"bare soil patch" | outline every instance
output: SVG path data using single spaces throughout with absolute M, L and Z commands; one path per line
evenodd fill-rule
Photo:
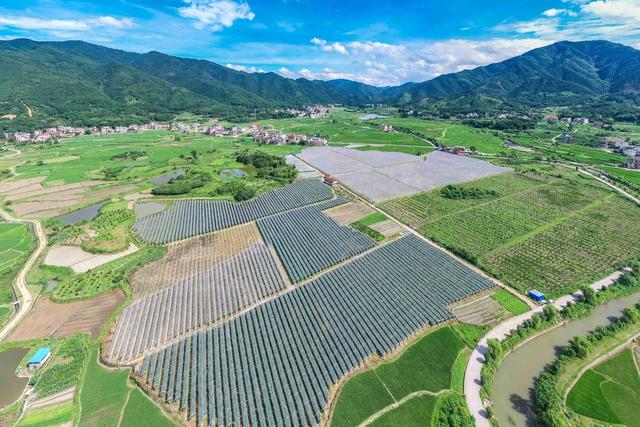
M 392 220 L 386 220 L 381 222 L 370 225 L 369 227 L 380 233 L 385 237 L 390 237 L 401 233 L 404 231 L 401 225 L 396 222 Z
M 471 302 L 470 302 L 451 308 L 452 313 L 462 322 L 477 325 L 490 325 L 495 326 L 502 320 L 509 317 L 509 313 L 496 301 L 489 296 L 486 295 Z
M 135 272 L 129 279 L 134 291 L 134 296 L 138 298 L 173 285 L 182 279 L 192 276 L 236 255 L 256 243 L 263 241 L 255 222 L 231 228 L 211 234 L 168 245 L 166 254 L 160 259 L 144 266 Z
M 31 311 L 8 338 L 12 341 L 50 337 L 57 338 L 69 336 L 79 332 L 91 332 L 92 339 L 96 339 L 105 321 L 109 319 L 112 313 L 124 300 L 124 296 L 120 290 L 93 299 L 65 304 L 54 303 L 46 297 L 40 297 Z
M 350 202 L 324 211 L 325 214 L 333 219 L 338 223 L 342 225 L 347 225 L 357 221 L 366 216 L 375 212 L 375 210 L 366 204 L 359 202 Z
M 70 267 L 77 273 L 82 273 L 115 260 L 131 254 L 139 250 L 134 244 L 130 244 L 128 249 L 118 253 L 106 255 L 100 254 L 93 254 L 85 251 L 79 247 L 75 246 L 59 245 L 50 249 L 45 258 L 44 263 L 48 265 Z

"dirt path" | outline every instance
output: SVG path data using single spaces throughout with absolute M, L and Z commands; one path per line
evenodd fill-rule
M 507 320 L 498 325 L 487 333 L 480 341 L 472 353 L 468 361 L 465 372 L 464 381 L 464 393 L 468 408 L 471 414 L 475 419 L 476 423 L 476 427 L 491 427 L 481 395 L 481 372 L 485 361 L 484 355 L 488 350 L 487 340 L 494 339 L 502 340 L 526 320 L 531 318 L 535 314 L 542 312 L 544 306 L 538 306 L 532 310 Z M 615 282 L 626 270 L 620 270 L 599 281 L 590 285 L 591 288 L 597 291 Z M 577 291 L 572 294 L 561 297 L 554 302 L 554 306 L 559 310 L 563 308 L 568 304 L 578 301 L 582 296 L 582 291 Z
M 23 101 L 21 101 L 21 102 L 25 108 L 27 112 L 27 114 L 31 119 L 33 116 L 33 112 L 31 108 Z
M 7 222 L 14 223 L 29 224 L 32 228 L 38 242 L 38 245 L 20 271 L 14 282 L 16 296 L 19 295 L 19 307 L 18 311 L 4 326 L 0 331 L 0 342 L 4 340 L 9 334 L 28 313 L 34 304 L 35 299 L 28 289 L 26 281 L 27 276 L 47 246 L 47 238 L 43 228 L 40 222 L 36 220 L 19 219 L 15 218 L 5 211 L 0 208 L 0 217 L 4 218 Z
M 579 172 L 590 176 L 601 182 L 616 191 L 620 194 L 636 203 L 636 204 L 640 205 L 640 199 L 632 195 L 621 188 L 602 178 L 596 175 L 581 168 Z

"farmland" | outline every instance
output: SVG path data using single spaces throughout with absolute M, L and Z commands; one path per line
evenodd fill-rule
M 136 221 L 135 229 L 142 239 L 151 243 L 165 243 L 219 230 L 306 205 L 323 201 L 332 198 L 333 194 L 327 186 L 317 181 L 300 181 L 286 187 L 269 191 L 249 201 L 237 203 L 225 201 L 199 200 L 187 200 L 175 202 L 169 210 L 142 218 Z
M 632 242 L 640 236 L 640 227 L 635 219 L 637 207 L 613 193 L 597 182 L 567 170 L 542 168 L 527 168 L 520 171 L 462 184 L 461 188 L 484 191 L 487 196 L 477 197 L 450 198 L 439 190 L 395 200 L 382 204 L 384 209 L 433 240 L 491 272 L 520 291 L 536 287 L 552 295 L 559 295 L 573 290 L 580 284 L 592 281 L 621 263 L 640 256 L 640 249 Z M 620 230 L 624 230 L 625 238 L 618 238 Z
M 31 229 L 28 225 L 4 223 L 0 222 L 0 310 L 5 309 L 4 311 L 8 314 L 9 305 L 13 300 L 13 293 L 12 284 L 14 277 L 24 261 L 26 260 L 35 247 L 33 235 Z M 0 312 L 0 324 L 3 317 L 2 312 Z
M 614 424 L 624 424 L 628 426 L 637 426 L 637 409 L 640 405 L 640 376 L 632 349 L 628 348 L 615 356 L 591 369 L 587 370 L 567 395 L 567 406 L 572 410 L 577 413 L 593 419 Z
M 490 282 L 414 236 L 409 236 L 390 243 L 362 256 L 216 327 L 193 334 L 145 357 L 136 369 L 163 400 L 177 403 L 187 417 L 212 423 L 215 418 L 227 422 L 283 424 L 312 424 L 317 423 L 326 404 L 329 387 L 375 352 L 384 354 L 396 348 L 411 335 L 426 325 L 439 323 L 452 317 L 446 307 L 450 303 L 491 287 Z M 237 393 L 247 398 L 246 405 L 240 405 L 235 397 Z M 258 397 L 271 396 L 262 407 Z M 223 379 L 222 372 L 237 373 Z M 294 396 L 285 401 L 285 395 Z
M 343 386 L 337 400 L 331 421 L 332 427 L 350 426 L 357 425 L 384 408 L 403 399 L 410 394 L 423 391 L 435 393 L 452 387 L 452 369 L 459 353 L 465 346 L 450 327 L 443 327 L 427 334 L 405 350 L 396 358 L 350 378 Z M 417 404 L 414 397 L 401 406 Z M 428 424 L 429 418 L 421 418 L 422 424 Z

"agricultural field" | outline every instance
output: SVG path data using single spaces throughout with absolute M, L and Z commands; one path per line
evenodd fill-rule
M 601 169 L 609 174 L 618 178 L 624 179 L 632 184 L 640 186 L 640 171 L 636 170 L 613 167 L 604 166 L 600 166 L 599 169 Z
M 334 427 L 358 425 L 379 411 L 413 393 L 424 391 L 434 393 L 451 388 L 453 367 L 461 351 L 465 346 L 450 327 L 443 327 L 427 334 L 406 349 L 396 358 L 378 365 L 351 378 L 343 385 L 337 399 L 330 423 Z M 412 405 L 415 397 L 400 406 Z M 422 418 L 422 425 L 428 425 L 429 418 Z
M 59 338 L 73 335 L 80 332 L 89 332 L 93 340 L 97 338 L 103 325 L 111 316 L 113 312 L 124 300 L 123 293 L 115 291 L 96 298 L 63 304 L 54 303 L 47 297 L 39 297 L 33 309 L 20 323 L 8 338 L 9 341 L 19 341 L 28 339 L 52 337 Z
M 426 326 L 438 324 L 452 317 L 447 305 L 493 287 L 491 282 L 415 236 L 408 236 L 382 246 L 276 298 L 272 299 L 213 328 L 192 334 L 159 350 L 148 353 L 135 369 L 161 399 L 178 405 L 187 418 L 212 423 L 215 418 L 224 423 L 240 420 L 242 424 L 316 424 L 327 404 L 329 387 L 373 354 L 387 354 L 400 346 L 406 339 Z M 236 394 L 244 397 L 238 400 L 230 398 Z M 263 404 L 260 396 L 270 396 Z M 224 401 L 213 396 L 225 396 Z
M 568 394 L 566 404 L 572 411 L 592 419 L 613 424 L 623 424 L 631 427 L 638 425 L 637 410 L 640 406 L 640 374 L 632 349 L 627 349 L 584 373 Z
M 399 132 L 383 132 L 378 129 L 379 122 L 361 120 L 355 115 L 342 111 L 335 111 L 330 117 L 319 119 L 283 119 L 260 121 L 264 125 L 271 125 L 276 129 L 286 133 L 293 133 L 311 135 L 318 135 L 327 139 L 330 143 L 339 144 L 376 144 L 406 146 L 428 146 L 427 142 L 415 136 Z
M 438 190 L 384 203 L 383 208 L 424 235 L 482 267 L 515 288 L 523 292 L 534 286 L 553 297 L 572 291 L 580 284 L 593 281 L 621 263 L 640 256 L 640 248 L 633 243 L 640 237 L 640 226 L 635 219 L 637 207 L 594 180 L 569 170 L 544 167 L 525 169 L 460 185 L 448 190 Z M 619 238 L 622 229 L 626 238 Z
M 395 427 L 399 426 L 410 427 L 421 427 L 433 425 L 437 409 L 438 398 L 431 395 L 421 395 L 412 398 L 398 407 L 382 415 L 369 424 L 374 427 Z
M 407 196 L 446 185 L 478 179 L 483 177 L 505 173 L 511 169 L 493 165 L 485 161 L 438 151 L 430 154 L 425 158 L 406 154 L 371 151 L 360 151 L 351 149 L 334 147 L 313 147 L 304 149 L 298 157 L 319 170 L 332 176 L 355 192 L 374 202 L 379 202 L 398 197 Z
M 13 294 L 12 283 L 16 274 L 34 249 L 35 245 L 33 234 L 29 225 L 4 223 L 0 221 L 0 325 L 4 323 L 10 312 L 14 296 Z
M 530 310 L 529 306 L 506 290 L 504 289 L 500 289 L 492 294 L 491 293 L 491 298 L 497 302 L 507 310 L 514 316 L 517 316 L 526 312 Z
M 302 180 L 283 188 L 272 190 L 248 201 L 235 203 L 227 201 L 203 200 L 183 200 L 174 202 L 169 210 L 142 218 L 137 220 L 134 227 L 140 238 L 150 243 L 162 244 L 220 230 L 256 220 L 260 218 L 333 198 L 333 193 L 328 186 L 316 180 Z
M 349 227 L 340 225 L 323 213 L 320 206 L 309 206 L 258 220 L 257 224 L 268 245 L 274 247 L 292 282 L 297 283 L 317 273 L 371 248 L 375 245 L 367 236 Z
M 100 266 L 137 252 L 138 249 L 132 242 L 126 250 L 113 254 L 94 254 L 84 251 L 81 247 L 66 245 L 56 245 L 50 248 L 44 260 L 45 265 L 71 268 L 76 273 L 83 273 Z
M 463 124 L 455 123 L 448 121 L 425 120 L 413 118 L 388 118 L 386 119 L 378 119 L 370 123 L 382 124 L 380 123 L 390 124 L 398 130 L 415 132 L 413 133 L 429 138 L 446 147 L 463 146 L 468 148 L 475 147 L 478 152 L 492 154 L 496 154 L 505 149 L 503 141 L 499 136 L 498 132 L 491 132 L 486 130 L 474 128 Z
M 59 425 L 63 425 L 73 421 L 73 404 L 70 402 L 66 402 L 61 404 L 38 409 L 29 409 L 16 425 L 18 427 L 45 427 Z

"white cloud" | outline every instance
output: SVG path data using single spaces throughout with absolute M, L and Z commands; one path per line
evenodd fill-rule
M 226 63 L 226 67 L 234 70 L 239 71 L 250 73 L 262 73 L 267 72 L 263 69 L 255 66 L 246 66 L 234 64 Z
M 57 19 L 46 19 L 21 16 L 0 16 L 0 27 L 7 27 L 28 30 L 63 31 L 87 31 L 95 27 L 111 28 L 120 29 L 129 28 L 134 26 L 134 21 L 129 18 L 124 18 L 120 19 L 109 16 L 104 16 L 88 19 L 69 20 Z
M 505 23 L 493 28 L 498 31 L 513 32 L 521 34 L 528 34 L 547 39 L 560 40 L 606 39 L 630 44 L 634 44 L 640 34 L 640 0 L 562 0 L 572 7 L 567 9 L 548 9 L 542 13 L 543 17 L 528 21 Z
M 318 64 L 332 63 L 331 69 L 320 65 L 317 70 L 305 65 L 296 70 L 285 67 L 278 70 L 281 75 L 291 78 L 321 79 L 326 80 L 344 78 L 380 86 L 401 84 L 407 81 L 425 81 L 445 73 L 455 72 L 504 60 L 549 43 L 543 40 L 533 39 L 500 39 L 482 40 L 452 39 L 436 42 L 415 42 L 404 44 L 391 44 L 374 41 L 339 43 L 346 49 L 346 54 L 336 55 L 334 50 L 327 48 L 325 56 L 318 59 Z M 331 46 L 333 43 L 317 38 L 310 41 L 313 45 L 321 47 Z
M 223 28 L 232 26 L 236 20 L 253 20 L 255 16 L 246 2 L 238 2 L 231 0 L 185 0 L 183 1 L 190 6 L 178 8 L 180 16 L 195 20 L 194 26 L 199 29 L 209 28 L 214 31 L 221 31 Z
M 337 42 L 329 43 L 325 40 L 315 37 L 311 39 L 311 43 L 319 47 L 324 51 L 329 52 L 333 51 L 344 55 L 347 54 L 347 50 L 343 44 Z

